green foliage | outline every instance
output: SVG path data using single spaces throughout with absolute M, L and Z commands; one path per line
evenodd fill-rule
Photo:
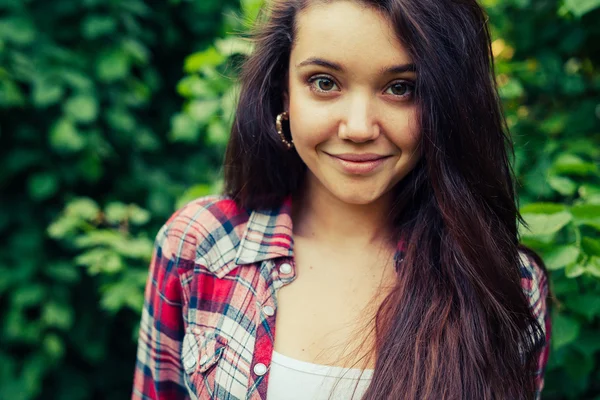
M 19 2 L 0 1 L 0 155 L 3 161 L 0 171 L 0 232 L 5 239 L 0 256 L 0 399 L 48 399 L 128 398 L 135 357 L 135 340 L 152 241 L 158 228 L 175 208 L 194 198 L 219 191 L 222 184 L 220 165 L 239 89 L 236 66 L 251 49 L 251 43 L 237 35 L 256 19 L 263 0 L 240 0 L 243 22 L 230 11 L 222 12 L 232 2 L 171 0 L 167 2 L 76 0 L 39 1 L 27 0 Z M 522 241 L 537 250 L 548 264 L 553 294 L 553 340 L 543 399 L 592 399 L 600 393 L 600 93 L 597 44 L 600 32 L 594 24 L 600 12 L 600 0 L 484 0 L 493 30 L 498 82 L 508 125 L 516 142 L 514 166 L 520 185 L 521 210 L 527 225 L 520 227 Z
M 487 0 L 495 40 L 493 48 L 497 64 L 497 75 L 506 112 L 506 119 L 516 143 L 515 169 L 521 183 L 519 193 L 522 206 L 521 211 L 528 226 L 520 226 L 522 241 L 539 252 L 545 261 L 550 274 L 553 296 L 553 333 L 550 358 L 546 374 L 544 399 L 590 399 L 600 393 L 600 231 L 600 76 L 597 47 L 600 32 L 594 24 L 600 12 L 600 0 L 558 2 L 549 0 L 532 2 L 515 0 L 499 2 Z
M 207 129 L 198 127 L 194 143 L 176 144 L 168 136 L 172 117 L 184 103 L 174 89 L 183 75 L 184 56 L 211 43 L 233 27 L 226 20 L 238 3 L 218 0 L 149 2 L 141 0 L 106 1 L 92 0 L 58 0 L 50 2 L 25 0 L 21 1 L 0 1 L 0 158 L 0 231 L 3 238 L 0 258 L 0 399 L 117 399 L 129 397 L 135 360 L 135 338 L 154 235 L 191 182 L 212 187 L 219 173 L 221 155 L 206 143 Z

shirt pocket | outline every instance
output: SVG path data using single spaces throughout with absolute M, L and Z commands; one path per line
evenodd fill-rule
M 227 348 L 228 343 L 227 339 L 215 331 L 209 331 L 196 328 L 186 332 L 183 339 L 181 351 L 182 364 L 185 371 L 185 381 L 189 390 L 201 399 L 208 398 L 212 398 L 215 391 L 215 383 L 219 370 L 218 366 L 219 362 Z

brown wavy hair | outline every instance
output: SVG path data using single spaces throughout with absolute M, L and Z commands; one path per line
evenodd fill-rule
M 513 150 L 497 92 L 486 14 L 474 0 L 363 0 L 359 2 L 375 8 L 391 21 L 401 42 L 409 52 L 417 68 L 416 100 L 420 118 L 422 158 L 414 169 L 394 189 L 396 199 L 391 213 L 397 235 L 404 231 L 407 245 L 395 287 L 379 307 L 375 319 L 375 372 L 364 399 L 458 400 L 467 399 L 534 399 L 533 373 L 544 339 L 542 328 L 532 315 L 520 282 L 517 221 L 522 221 L 518 208 L 509 156 Z M 317 0 L 275 0 L 262 15 L 256 35 L 254 52 L 244 63 L 241 75 L 242 88 L 225 160 L 225 192 L 246 209 L 275 207 L 301 187 L 306 168 L 296 151 L 287 151 L 275 131 L 275 116 L 282 111 L 290 55 L 296 33 L 296 14 Z

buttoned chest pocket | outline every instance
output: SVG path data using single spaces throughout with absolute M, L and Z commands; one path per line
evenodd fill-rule
M 194 329 L 186 333 L 183 340 L 181 351 L 181 358 L 185 374 L 185 381 L 189 389 L 194 395 L 200 399 L 209 398 L 223 398 L 215 394 L 220 393 L 227 392 L 227 388 L 223 386 L 223 382 L 229 381 L 225 375 L 223 358 L 228 346 L 228 342 L 226 338 L 216 332 Z

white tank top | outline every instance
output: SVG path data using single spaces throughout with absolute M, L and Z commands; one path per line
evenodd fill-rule
M 355 368 L 347 368 L 315 364 L 294 359 L 273 351 L 267 391 L 267 400 L 360 400 L 367 388 L 373 375 L 373 370 L 369 369 L 364 370 Z

